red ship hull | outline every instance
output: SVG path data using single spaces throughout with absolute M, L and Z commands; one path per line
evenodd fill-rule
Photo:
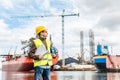
M 107 61 L 106 66 L 108 70 L 111 70 L 116 71 L 114 70 L 120 71 L 120 55 L 115 55 L 117 56 L 108 56 L 107 55 L 106 60 L 107 58 L 106 63 Z
M 2 70 L 13 71 L 29 71 L 34 69 L 34 66 L 33 59 L 29 58 L 24 56 L 25 57 L 21 57 L 14 59 L 6 61 L 3 61 L 2 64 Z
M 6 61 L 2 61 L 2 70 L 5 71 L 29 71 L 34 69 L 34 60 L 26 56 L 23 56 L 17 57 L 13 59 L 13 55 L 0 55 L 2 56 L 6 56 Z M 57 63 L 58 61 L 59 56 L 55 56 L 57 57 L 52 59 L 53 65 Z

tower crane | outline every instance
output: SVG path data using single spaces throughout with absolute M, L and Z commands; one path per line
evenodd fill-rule
M 40 18 L 49 17 L 61 17 L 62 19 L 62 59 L 63 57 L 62 62 L 62 66 L 65 66 L 64 51 L 64 17 L 77 16 L 79 16 L 79 13 L 75 14 L 77 13 L 71 14 L 65 14 L 65 10 L 64 8 L 62 14 L 58 15 L 50 15 L 36 16 L 22 16 L 10 17 L 13 18 L 33 18 L 42 17 Z

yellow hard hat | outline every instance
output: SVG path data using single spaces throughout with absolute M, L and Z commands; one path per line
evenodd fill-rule
M 41 31 L 46 30 L 46 27 L 44 26 L 40 26 L 36 27 L 36 34 L 39 34 Z

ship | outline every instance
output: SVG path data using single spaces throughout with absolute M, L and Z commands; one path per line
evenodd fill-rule
M 95 65 L 98 72 L 120 72 L 120 55 L 113 55 L 109 53 L 109 50 L 107 45 L 103 45 L 99 44 L 97 46 L 97 55 L 93 56 L 93 62 Z
M 6 59 L 2 61 L 2 70 L 5 71 L 32 71 L 34 68 L 34 60 L 28 56 L 22 55 L 14 57 L 12 56 L 14 55 L 0 55 L 1 56 L 2 56 Z M 52 70 L 53 67 L 58 61 L 59 56 L 55 56 L 57 57 L 52 59 L 53 64 L 51 68 L 52 71 L 53 69 Z
M 28 53 L 29 51 L 28 52 L 31 43 L 31 39 L 32 40 L 35 38 L 31 38 L 27 41 L 28 40 L 22 41 L 21 40 L 22 48 L 21 46 L 22 53 L 20 54 L 16 54 L 17 48 L 17 46 L 15 49 L 13 54 L 9 51 L 11 51 L 11 47 L 10 50 L 9 49 L 8 54 L 4 54 L 0 55 L 1 56 L 2 56 L 4 60 L 2 60 L 2 70 L 5 71 L 29 71 L 34 69 L 34 60 L 33 59 L 29 57 Z
M 30 58 L 28 54 L 31 43 L 31 41 L 35 39 L 36 38 L 31 38 L 27 41 L 28 40 L 22 41 L 21 40 L 22 45 L 23 45 L 21 49 L 23 50 L 23 54 L 18 54 L 20 55 L 16 54 L 16 49 L 18 48 L 15 49 L 14 54 L 15 55 L 11 55 L 10 53 L 10 49 L 7 55 L 0 55 L 1 56 L 6 59 L 2 61 L 2 70 L 5 71 L 30 71 L 34 69 L 34 60 L 31 58 Z M 53 64 L 52 68 L 58 61 L 59 56 L 57 54 L 56 58 L 53 58 L 52 60 Z
M 34 59 L 32 59 L 27 56 L 22 55 L 13 57 L 13 55 L 0 55 L 2 56 L 6 59 L 2 61 L 2 70 L 5 71 L 29 71 L 34 69 L 33 63 L 34 65 L 33 60 Z

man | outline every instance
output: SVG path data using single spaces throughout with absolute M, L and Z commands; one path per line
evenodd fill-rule
M 34 76 L 34 80 L 42 80 L 43 77 L 43 80 L 50 80 L 50 68 L 52 65 L 52 58 L 56 57 L 56 54 L 54 54 L 50 53 L 50 49 L 51 45 L 50 41 L 47 39 L 48 34 L 47 29 L 43 26 L 38 26 L 36 29 L 36 33 L 38 37 L 37 39 L 33 40 L 32 44 L 30 48 L 29 56 L 34 59 L 34 74 L 35 72 Z M 38 50 L 42 45 L 44 49 L 45 47 L 46 52 L 47 51 L 49 52 L 43 53 L 42 49 L 41 51 L 38 51 Z

